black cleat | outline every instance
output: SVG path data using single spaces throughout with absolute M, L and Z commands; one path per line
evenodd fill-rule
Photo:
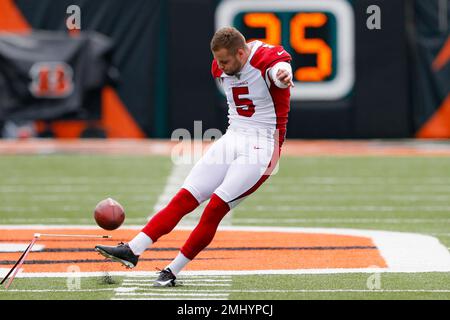
M 110 246 L 96 245 L 95 250 L 104 256 L 114 261 L 119 262 L 128 268 L 133 268 L 137 265 L 139 257 L 133 253 L 128 244 L 121 243 L 117 246 Z
M 173 287 L 177 284 L 176 279 L 176 277 L 169 268 L 167 268 L 159 272 L 159 276 L 158 277 L 155 281 L 154 283 L 154 287 Z

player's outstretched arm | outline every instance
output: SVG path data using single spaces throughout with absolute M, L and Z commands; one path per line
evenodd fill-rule
M 292 80 L 293 79 L 292 74 L 292 69 L 290 64 L 286 62 L 280 62 L 276 64 L 275 64 L 270 71 L 270 76 L 274 82 L 277 87 L 282 88 L 294 87 L 294 84 Z

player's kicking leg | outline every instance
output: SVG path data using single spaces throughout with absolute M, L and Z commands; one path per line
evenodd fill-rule
M 181 189 L 169 203 L 166 207 L 156 214 L 136 237 L 128 243 L 121 243 L 117 246 L 110 246 L 96 245 L 95 250 L 104 256 L 114 261 L 122 263 L 126 268 L 134 268 L 137 264 L 140 255 L 159 238 L 173 230 L 183 216 L 189 213 L 199 206 L 199 202 L 190 192 L 185 189 Z
M 185 187 L 182 188 L 166 207 L 156 214 L 136 237 L 126 244 L 121 243 L 117 246 L 110 246 L 96 245 L 95 250 L 104 256 L 108 258 L 121 263 L 128 268 L 134 268 L 137 264 L 140 255 L 163 235 L 170 233 L 184 216 L 198 207 L 200 203 L 211 197 L 212 192 L 218 187 L 223 180 L 229 165 L 226 161 L 227 157 L 225 154 L 230 147 L 225 143 L 226 138 L 224 137 L 214 143 L 198 163 L 194 166 L 186 180 Z M 159 275 L 162 277 L 167 273 L 163 272 Z
M 201 218 L 197 226 L 192 232 L 185 244 L 181 249 L 177 256 L 160 274 L 158 278 L 155 282 L 155 286 L 174 286 L 177 274 L 205 248 L 210 244 L 214 237 L 220 222 L 227 213 L 247 196 L 254 192 L 270 175 L 278 160 L 279 153 L 278 144 L 270 140 L 261 145 L 261 141 L 257 141 L 253 139 L 249 139 L 249 145 L 244 149 L 247 151 L 240 152 L 240 156 L 233 160 L 228 169 L 225 177 L 220 186 L 216 189 L 203 213 Z M 241 137 L 240 144 L 245 141 L 245 137 Z M 258 143 L 255 149 L 254 143 Z

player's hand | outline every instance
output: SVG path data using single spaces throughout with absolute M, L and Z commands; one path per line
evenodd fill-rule
M 279 69 L 276 75 L 276 78 L 286 86 L 289 87 L 294 87 L 294 84 L 291 77 L 289 72 L 283 69 Z

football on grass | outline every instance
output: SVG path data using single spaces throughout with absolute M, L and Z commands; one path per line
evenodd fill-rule
M 95 208 L 94 217 L 97 224 L 102 228 L 106 230 L 115 230 L 121 226 L 125 219 L 125 213 L 123 207 L 115 200 L 111 198 L 107 198 L 99 202 Z

